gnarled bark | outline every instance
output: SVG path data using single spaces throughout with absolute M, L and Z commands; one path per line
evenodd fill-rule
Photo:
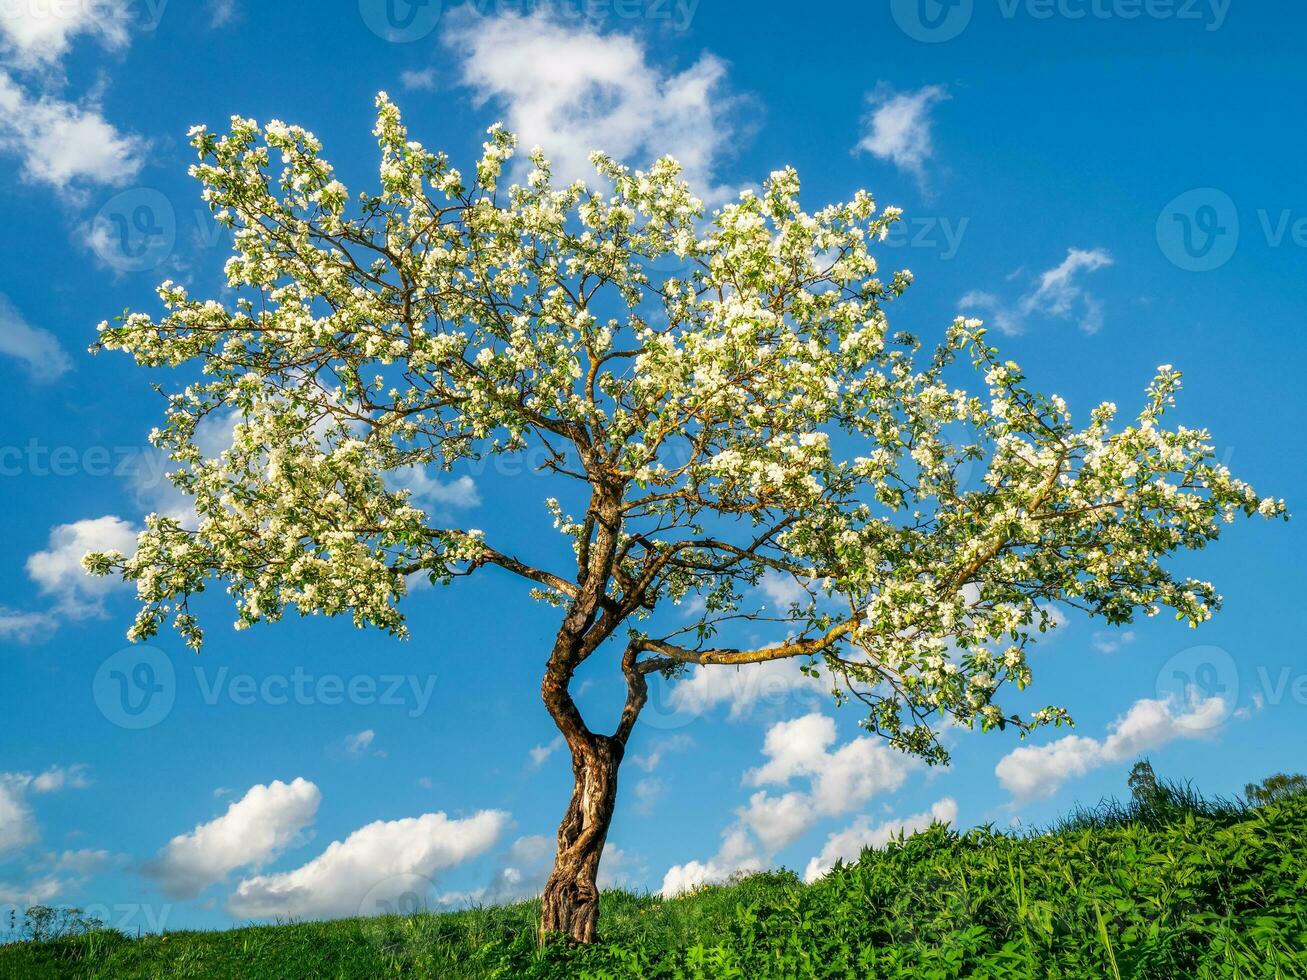
M 616 732 L 611 736 L 592 733 L 584 724 L 567 688 L 571 672 L 550 670 L 542 687 L 545 702 L 568 743 L 573 763 L 574 791 L 559 829 L 555 865 L 542 894 L 540 942 L 562 935 L 575 942 L 590 943 L 596 940 L 599 911 L 598 869 L 615 807 L 619 770 L 630 735 L 647 698 L 646 680 L 636 665 L 637 650 L 633 644 L 627 651 L 622 662 L 628 688 L 626 703 Z
M 598 869 L 615 805 L 618 769 L 625 747 L 615 739 L 605 736 L 594 736 L 578 751 L 573 747 L 574 790 L 567 810 L 558 832 L 558 844 L 554 868 L 543 891 L 540 931 L 542 941 L 554 935 L 564 935 L 577 942 L 588 943 L 595 941 L 599 912 Z

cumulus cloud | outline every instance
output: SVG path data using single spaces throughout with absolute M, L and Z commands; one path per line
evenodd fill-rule
M 722 881 L 736 874 L 749 874 L 763 870 L 766 865 L 746 831 L 738 826 L 724 831 L 722 844 L 716 855 L 705 862 L 693 861 L 674 866 L 666 871 L 660 890 L 661 895 L 669 897 L 688 891 L 702 884 Z
M 408 490 L 414 504 L 430 511 L 473 508 L 479 506 L 481 502 L 475 480 L 466 475 L 445 482 L 431 476 L 424 467 L 413 465 L 395 472 L 392 482 L 398 488 Z
M 31 95 L 18 86 L 8 74 L 0 70 L 0 150 L 16 155 L 22 162 L 21 177 L 28 182 L 45 184 L 62 193 L 72 193 L 84 185 L 121 185 L 135 177 L 143 165 L 145 143 L 137 137 L 120 133 L 102 114 L 95 104 L 75 104 L 48 94 Z
M 1052 797 L 1067 781 L 1109 764 L 1126 761 L 1142 753 L 1156 750 L 1176 740 L 1206 737 L 1220 725 L 1227 713 L 1227 706 L 1221 697 L 1192 702 L 1187 710 L 1179 710 L 1173 701 L 1143 699 L 1135 703 L 1126 714 L 1111 725 L 1105 738 L 1101 740 L 1075 735 L 1066 736 L 1046 745 L 1016 748 L 1001 760 L 994 769 L 1000 783 L 1015 799 L 1024 800 Z
M 804 873 L 804 881 L 811 882 L 827 874 L 837 861 L 853 862 L 859 859 L 863 850 L 884 847 L 890 840 L 902 835 L 909 835 L 927 829 L 935 823 L 950 824 L 956 821 L 958 813 L 957 803 L 952 798 L 944 798 L 933 805 L 929 811 L 898 820 L 892 820 L 873 827 L 866 816 L 860 817 L 844 830 L 831 834 L 820 852 L 809 861 Z
M 834 720 L 818 712 L 771 726 L 763 739 L 764 764 L 745 773 L 744 784 L 757 787 L 780 786 L 787 791 L 774 795 L 763 789 L 751 795 L 747 804 L 736 811 L 736 822 L 724 832 L 722 847 L 714 858 L 674 866 L 665 875 L 663 894 L 674 894 L 706 881 L 718 881 L 734 873 L 757 870 L 765 866 L 774 854 L 806 835 L 822 818 L 847 815 L 877 795 L 897 791 L 920 762 L 889 748 L 882 740 L 862 736 L 836 748 L 837 734 Z M 789 789 L 792 780 L 807 779 L 807 791 Z
M 726 64 L 708 53 L 683 72 L 671 73 L 650 61 L 646 48 L 634 35 L 603 33 L 586 25 L 564 25 L 541 11 L 530 17 L 509 13 L 493 17 L 480 16 L 468 5 L 449 18 L 444 41 L 459 59 L 462 82 L 471 88 L 478 106 L 491 102 L 503 109 L 505 126 L 519 136 L 523 148 L 542 145 L 560 180 L 594 179 L 588 157 L 596 149 L 630 164 L 646 166 L 664 154 L 678 158 L 697 193 L 711 200 L 727 193 L 714 185 L 713 173 L 735 135 L 728 119 L 733 101 L 725 92 Z
M 927 86 L 917 91 L 896 92 L 884 85 L 868 96 L 871 109 L 865 120 L 864 132 L 856 148 L 890 162 L 924 181 L 925 167 L 933 154 L 932 120 L 930 114 L 934 106 L 950 97 L 945 88 L 937 85 Z
M 1102 302 L 1085 288 L 1083 281 L 1086 276 L 1115 263 L 1110 253 L 1101 249 L 1089 250 L 1070 248 L 1066 259 L 1060 265 L 1037 276 L 1028 291 L 1014 301 L 1007 301 L 990 292 L 972 291 L 960 300 L 961 307 L 969 311 L 988 312 L 987 323 L 1004 334 L 1014 335 L 1023 333 L 1030 318 L 1037 315 L 1075 322 L 1084 333 L 1093 334 L 1103 327 L 1104 315 Z
M 112 577 L 99 578 L 88 575 L 82 564 L 83 557 L 90 552 L 118 551 L 129 555 L 135 552 L 137 528 L 118 517 L 110 515 L 57 526 L 51 531 L 47 549 L 30 555 L 26 564 L 27 573 L 43 594 L 55 599 L 59 614 L 73 618 L 85 618 L 103 614 L 103 599 L 122 584 Z
M 13 0 L 0 4 L 0 51 L 8 61 L 21 67 L 32 68 L 57 63 L 68 51 L 74 39 L 81 35 L 94 37 L 107 48 L 122 48 L 129 42 L 130 0 Z
M 39 382 L 49 382 L 57 379 L 71 369 L 72 362 L 56 336 L 49 331 L 31 326 L 8 298 L 0 293 L 0 353 L 17 359 L 31 378 Z
M 451 819 L 442 812 L 388 822 L 376 821 L 329 845 L 322 854 L 293 871 L 244 879 L 226 905 L 234 916 L 253 918 L 294 917 L 325 918 L 367 914 L 400 906 L 406 896 L 424 897 L 438 874 L 487 852 L 498 840 L 511 820 L 506 812 L 487 810 L 463 819 Z
M 694 717 L 702 715 L 721 704 L 729 704 L 729 720 L 739 720 L 748 716 L 758 705 L 779 705 L 793 701 L 800 704 L 814 704 L 825 692 L 822 681 L 803 674 L 797 660 L 785 659 L 731 668 L 719 666 L 695 666 L 689 676 L 673 685 L 667 698 L 667 705 L 672 711 Z
M 290 784 L 279 781 L 252 787 L 241 800 L 232 803 L 223 815 L 171 840 L 145 868 L 146 874 L 157 880 L 168 895 L 176 899 L 192 899 L 236 869 L 260 866 L 275 858 L 300 839 L 301 834 L 314 820 L 322 797 L 316 785 L 299 777 Z

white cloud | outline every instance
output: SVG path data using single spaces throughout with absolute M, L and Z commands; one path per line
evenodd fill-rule
M 609 842 L 602 852 L 597 880 L 598 887 L 602 889 L 620 888 L 633 890 L 648 871 L 634 856 Z
M 539 768 L 554 754 L 565 745 L 565 740 L 560 734 L 548 743 L 536 746 L 529 750 L 530 761 L 533 768 Z
M 757 705 L 779 705 L 793 702 L 803 705 L 814 704 L 825 692 L 822 681 L 803 674 L 798 661 L 791 658 L 732 668 L 719 666 L 695 666 L 687 679 L 674 683 L 666 702 L 672 711 L 698 717 L 722 703 L 730 704 L 729 717 L 733 721 L 747 717 Z
M 1095 650 L 1105 654 L 1113 653 L 1134 642 L 1137 635 L 1132 631 L 1126 631 L 1097 631 L 1092 634 L 1091 642 Z
M 210 0 L 210 26 L 216 29 L 227 25 L 235 19 L 238 13 L 236 0 Z
M 795 776 L 815 774 L 828 757 L 827 751 L 837 738 L 834 718 L 818 713 L 812 713 L 796 719 L 771 725 L 764 738 L 763 754 L 769 759 L 764 765 L 747 773 L 745 777 L 746 783 L 756 786 L 785 783 Z
M 451 17 L 444 39 L 460 60 L 462 81 L 473 89 L 478 106 L 492 101 L 503 108 L 507 128 L 518 134 L 523 150 L 540 144 L 561 181 L 595 178 L 587 156 L 597 149 L 629 164 L 646 166 L 662 155 L 673 155 L 685 168 L 686 177 L 701 197 L 718 198 L 727 193 L 713 184 L 713 171 L 734 137 L 727 118 L 733 102 L 725 93 L 726 64 L 708 53 L 683 72 L 672 74 L 651 63 L 644 45 L 632 35 L 603 33 L 586 26 L 567 27 L 542 12 L 527 18 L 510 12 L 496 17 L 479 17 L 468 5 Z
M 298 777 L 290 785 L 280 781 L 252 787 L 241 800 L 231 803 L 223 815 L 171 840 L 146 867 L 146 874 L 158 880 L 168 896 L 179 899 L 191 899 L 238 868 L 258 867 L 275 858 L 300 839 L 301 834 L 314 820 L 322 797 L 315 784 Z
M 754 793 L 747 804 L 736 811 L 737 821 L 724 832 L 724 845 L 717 855 L 705 862 L 694 861 L 671 868 L 664 878 L 663 894 L 674 894 L 705 881 L 718 881 L 738 871 L 753 871 L 765 866 L 775 853 L 803 837 L 823 818 L 848 814 L 876 795 L 896 791 L 920 762 L 888 747 L 882 740 L 862 736 L 832 750 L 838 736 L 833 718 L 817 713 L 772 725 L 764 738 L 763 754 L 768 760 L 761 766 L 745 773 L 744 783 L 755 786 L 787 786 L 795 777 L 809 780 L 808 792 L 790 790 L 774 797 L 764 790 Z
M 23 164 L 21 175 L 25 181 L 45 184 L 67 194 L 81 185 L 120 185 L 134 178 L 142 167 L 145 143 L 136 136 L 122 134 L 102 116 L 97 106 L 91 104 L 79 105 L 45 94 L 32 97 L 17 86 L 9 75 L 0 70 L 0 150 L 19 155 Z
M 437 77 L 434 69 L 427 69 L 423 70 L 406 70 L 401 73 L 401 83 L 405 89 L 416 91 L 434 91 L 437 85 Z
M 856 148 L 892 163 L 923 181 L 925 174 L 925 165 L 933 154 L 932 123 L 929 112 L 936 104 L 950 98 L 944 86 L 932 85 L 913 92 L 896 93 L 884 85 L 867 97 L 872 107 L 865 121 L 865 131 Z
M 647 773 L 651 773 L 657 769 L 666 755 L 673 753 L 687 750 L 694 745 L 694 740 L 684 733 L 659 737 L 647 755 L 634 755 L 629 758 L 629 762 Z
M 675 896 L 705 883 L 720 882 L 736 874 L 748 874 L 763 870 L 766 865 L 746 832 L 741 828 L 728 828 L 723 835 L 723 842 L 717 854 L 706 862 L 694 861 L 671 867 L 665 874 L 659 893 L 666 897 Z
M 28 800 L 28 794 L 43 795 L 68 789 L 81 789 L 90 785 L 83 764 L 69 767 L 53 767 L 39 774 L 27 772 L 0 772 L 0 857 L 29 846 L 40 839 L 40 830 Z
M 892 839 L 901 835 L 909 835 L 927 829 L 935 823 L 953 824 L 957 819 L 958 807 L 954 799 L 946 798 L 934 804 L 929 811 L 911 816 L 902 820 L 891 820 L 873 828 L 866 816 L 860 817 L 844 830 L 830 835 L 819 854 L 809 861 L 804 874 L 805 881 L 811 882 L 827 874 L 839 859 L 849 864 L 859 859 L 863 850 L 883 847 Z
M 812 827 L 816 819 L 811 800 L 804 792 L 790 792 L 774 798 L 761 790 L 751 796 L 748 806 L 737 811 L 741 820 L 753 833 L 768 853 L 775 853 L 797 840 Z
M 31 379 L 40 382 L 54 381 L 72 368 L 72 362 L 56 336 L 49 331 L 29 325 L 15 306 L 4 295 L 0 293 L 0 353 L 20 360 Z
M 112 49 L 124 47 L 129 41 L 130 0 L 8 0 L 0 5 L 0 49 L 8 60 L 22 67 L 35 67 L 54 64 L 66 54 L 75 38 L 83 34 L 95 36 L 105 46 Z
M 1069 780 L 1111 763 L 1126 761 L 1142 753 L 1159 749 L 1176 740 L 1206 737 L 1212 733 L 1224 719 L 1228 709 L 1223 699 L 1217 697 L 1192 703 L 1188 710 L 1178 714 L 1174 702 L 1145 699 L 1136 702 L 1124 716 L 1114 722 L 1103 740 L 1074 735 L 1066 736 L 1046 745 L 1017 748 L 1000 760 L 995 769 L 1000 784 L 1017 800 L 1051 797 Z
M 46 868 L 56 873 L 69 873 L 79 876 L 88 876 L 114 863 L 115 857 L 106 850 L 82 849 L 48 855 L 43 863 Z
M 1103 764 L 1101 744 L 1093 738 L 1069 735 L 1043 746 L 1019 747 L 1000 760 L 995 769 L 1000 785 L 1019 800 L 1051 796 L 1069 779 L 1082 776 Z
M 518 838 L 499 858 L 489 884 L 482 890 L 471 895 L 451 895 L 445 897 L 446 902 L 455 901 L 462 903 L 474 902 L 478 904 L 503 905 L 533 897 L 540 894 L 551 870 L 555 851 L 555 842 L 546 835 L 532 835 Z
M 1082 286 L 1083 277 L 1115 263 L 1113 257 L 1103 249 L 1085 250 L 1071 247 L 1065 260 L 1058 266 L 1039 275 L 1034 285 L 1012 305 L 991 292 L 973 291 L 959 300 L 962 307 L 991 312 L 986 322 L 1002 333 L 1013 335 L 1023 333 L 1030 316 L 1039 315 L 1076 322 L 1082 331 L 1090 335 L 1102 328 L 1104 318 L 1102 302 Z
M 430 476 L 426 469 L 416 464 L 396 471 L 391 481 L 396 488 L 409 490 L 414 504 L 423 506 L 427 509 L 465 509 L 479 506 L 481 502 L 475 481 L 466 475 L 444 482 Z
M 39 837 L 39 830 L 31 809 L 24 797 L 25 785 L 13 779 L 14 774 L 2 774 L 0 778 L 0 858 L 33 844 Z
M 636 801 L 633 807 L 636 813 L 645 814 L 650 813 L 657 802 L 666 793 L 666 786 L 662 779 L 655 777 L 646 777 L 639 780 L 633 785 L 632 792 Z
M 242 881 L 226 906 L 233 915 L 244 918 L 270 918 L 277 917 L 326 918 L 365 914 L 391 907 L 424 883 L 431 883 L 438 873 L 468 861 L 493 847 L 510 821 L 509 815 L 501 811 L 482 811 L 464 819 L 451 819 L 442 812 L 388 822 L 378 821 L 357 830 L 342 841 L 332 842 L 321 855 L 291 872 L 253 877 Z
M 0 881 L 0 905 L 12 905 L 21 908 L 39 904 L 45 904 L 58 897 L 65 890 L 67 883 L 53 875 L 47 875 L 25 885 L 17 885 Z
M 769 570 L 763 577 L 759 584 L 759 588 L 767 599 L 773 612 L 783 614 L 787 613 L 792 605 L 797 604 L 806 608 L 810 598 L 803 586 L 791 575 Z
M 55 527 L 50 533 L 48 549 L 30 555 L 26 564 L 28 575 L 38 586 L 41 592 L 56 599 L 59 614 L 75 618 L 85 618 L 101 614 L 103 599 L 122 583 L 113 577 L 98 578 L 88 575 L 82 564 L 83 557 L 90 552 L 118 551 L 128 555 L 135 552 L 137 529 L 119 517 L 111 515 Z
M 355 734 L 349 735 L 344 739 L 344 748 L 347 755 L 358 758 L 368 755 L 380 757 L 385 757 L 386 753 L 382 750 L 372 748 L 376 738 L 375 730 L 368 729 Z
M 67 789 L 84 789 L 90 785 L 90 781 L 86 774 L 86 766 L 81 764 L 68 767 L 53 767 L 31 779 L 32 792 L 39 794 L 46 794 Z
M 0 607 L 0 639 L 8 639 L 23 643 L 28 643 L 55 631 L 59 626 L 57 618 L 47 613 L 35 612 L 27 612 Z
M 913 758 L 890 748 L 883 740 L 868 736 L 854 739 L 833 752 L 829 749 L 836 739 L 835 720 L 818 712 L 797 719 L 772 725 L 765 738 L 763 751 L 769 760 L 762 766 L 745 774 L 745 782 L 753 786 L 784 785 L 797 776 L 809 777 L 811 784 L 810 807 L 816 814 L 839 815 L 848 812 L 878 793 L 896 791 L 918 764 Z

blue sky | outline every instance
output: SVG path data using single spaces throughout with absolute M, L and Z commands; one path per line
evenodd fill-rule
M 404 902 L 498 901 L 539 887 L 571 779 L 538 696 L 539 674 L 555 620 L 505 574 L 417 592 L 408 604 L 413 640 L 403 644 L 335 622 L 293 621 L 236 635 L 220 602 L 209 602 L 210 644 L 199 658 L 165 635 L 145 655 L 121 656 L 132 596 L 79 576 L 80 552 L 129 538 L 147 511 L 172 506 L 144 438 L 161 411 L 150 377 L 121 356 L 87 356 L 96 323 L 126 308 L 153 309 L 152 287 L 166 277 L 218 296 L 225 243 L 200 209 L 185 132 L 195 122 L 221 128 L 231 114 L 303 124 L 317 134 L 351 187 L 374 172 L 373 96 L 390 91 L 416 137 L 468 165 L 487 125 L 501 119 L 566 169 L 598 147 L 637 165 L 671 151 L 718 200 L 789 163 L 799 168 L 809 209 L 865 188 L 906 212 L 904 235 L 884 245 L 882 264 L 913 269 L 917 283 L 890 313 L 894 325 L 933 339 L 958 312 L 986 318 L 1005 352 L 1081 412 L 1101 399 L 1132 407 L 1160 363 L 1184 370 L 1183 421 L 1207 426 L 1235 474 L 1294 506 L 1306 470 L 1298 437 L 1305 347 L 1300 287 L 1307 256 L 1301 44 L 1307 17 L 1298 5 L 1230 0 L 900 0 L 811 6 L 684 0 L 595 0 L 548 10 L 482 0 L 473 7 L 385 0 L 304 5 L 225 0 L 12 0 L 0 3 L 0 172 L 5 260 L 0 287 L 0 379 L 6 406 L 0 442 L 4 548 L 0 579 L 0 905 L 43 900 L 90 906 L 123 928 L 216 927 L 277 914 L 338 915 Z M 853 709 L 837 710 L 787 668 L 697 676 L 659 690 L 632 742 L 605 868 L 609 881 L 652 890 L 768 864 L 816 875 L 835 857 L 927 819 L 1033 825 L 1124 788 L 1130 763 L 1147 753 L 1160 773 L 1227 795 L 1276 770 L 1301 770 L 1307 711 L 1301 523 L 1245 522 L 1182 567 L 1222 589 L 1226 609 L 1198 632 L 1161 619 L 1114 631 L 1073 614 L 1034 659 L 1037 699 L 1070 707 L 1077 732 L 1042 733 L 1025 747 L 1005 736 L 953 735 L 954 767 L 927 772 L 860 738 Z M 429 502 L 525 551 L 556 547 L 541 502 L 551 489 L 530 473 L 487 466 L 423 484 Z M 599 721 L 621 695 L 615 664 L 587 664 L 582 703 Z

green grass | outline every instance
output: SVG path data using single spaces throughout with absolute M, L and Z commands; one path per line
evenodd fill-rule
M 0 977 L 139 978 L 543 978 L 680 977 L 713 978 L 828 977 L 945 980 L 956 977 L 1172 980 L 1179 978 L 1307 978 L 1307 795 L 1253 810 L 1173 791 L 1158 806 L 1112 805 L 1079 812 L 1044 834 L 1016 836 L 983 829 L 960 834 L 938 827 L 875 852 L 809 886 L 787 872 L 758 875 L 671 901 L 613 891 L 603 894 L 602 943 L 587 949 L 536 949 L 534 903 L 453 913 L 248 928 L 218 933 L 181 932 L 135 940 L 108 932 L 0 948 Z

